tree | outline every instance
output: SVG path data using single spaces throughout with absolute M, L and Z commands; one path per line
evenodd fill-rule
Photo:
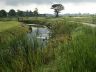
M 61 4 L 56 4 L 52 5 L 51 9 L 55 9 L 54 10 L 56 17 L 58 17 L 60 12 L 60 11 L 64 10 L 64 6 Z
M 18 17 L 23 17 L 24 16 L 24 12 L 19 10 L 17 12 Z
M 29 12 L 28 10 L 25 12 L 25 16 L 29 17 Z
M 8 16 L 15 17 L 16 15 L 16 13 L 14 9 L 11 9 L 8 14 Z
M 30 9 L 29 14 L 31 16 L 33 16 L 33 13 Z
M 38 9 L 36 7 L 35 10 L 33 12 L 34 16 L 38 16 Z
M 4 10 L 0 10 L 0 17 L 7 17 L 7 12 Z

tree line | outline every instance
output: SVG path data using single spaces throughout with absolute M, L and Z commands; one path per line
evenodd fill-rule
M 40 14 L 38 13 L 38 9 L 36 7 L 35 9 L 32 13 L 31 9 L 30 11 L 26 10 L 28 11 L 23 11 L 19 10 L 15 11 L 14 9 L 9 10 L 9 12 L 8 12 L 5 10 L 0 10 L 0 17 L 26 17 L 39 16 L 47 16 L 44 14 Z M 60 12 L 60 11 L 64 10 L 64 6 L 61 4 L 53 4 L 51 7 L 51 9 L 54 9 L 55 16 L 58 17 Z
M 8 12 L 5 10 L 0 10 L 0 17 L 4 18 L 5 17 L 26 17 L 39 16 L 45 16 L 45 14 L 40 14 L 38 13 L 38 9 L 36 7 L 35 9 L 32 13 L 31 9 L 30 11 L 26 10 L 28 11 L 17 10 L 17 11 L 13 9 L 9 10 L 9 12 Z

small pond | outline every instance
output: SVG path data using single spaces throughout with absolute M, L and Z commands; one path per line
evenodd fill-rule
M 49 38 L 50 38 L 50 31 L 46 26 L 34 24 L 27 24 L 29 27 L 28 37 L 31 39 L 36 39 L 39 44 L 39 45 L 44 46 L 46 46 L 47 43 Z

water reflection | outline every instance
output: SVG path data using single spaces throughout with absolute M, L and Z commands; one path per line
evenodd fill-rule
M 50 30 L 45 26 L 40 26 L 33 24 L 29 24 L 28 27 L 29 25 L 29 30 L 28 37 L 33 40 L 33 38 L 36 38 L 38 42 L 41 46 L 46 46 L 47 43 L 50 36 Z

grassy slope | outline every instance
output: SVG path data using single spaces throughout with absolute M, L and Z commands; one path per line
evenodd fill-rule
M 7 21 L 3 22 L 5 21 L 0 21 L 0 32 L 4 31 L 17 26 L 19 25 L 19 22 L 15 21 Z

